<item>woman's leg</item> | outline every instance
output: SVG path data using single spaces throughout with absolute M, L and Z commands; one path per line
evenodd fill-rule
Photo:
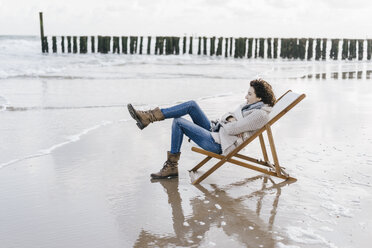
M 164 164 L 162 169 L 157 173 L 152 173 L 151 176 L 153 178 L 166 178 L 171 177 L 178 176 L 178 161 L 180 157 L 180 150 L 182 143 L 183 139 L 183 135 L 185 134 L 201 147 L 205 150 L 220 154 L 222 153 L 220 145 L 215 142 L 210 132 L 202 127 L 188 120 L 181 118 L 176 118 L 173 120 L 172 131 L 172 138 L 171 151 L 167 153 L 168 159 Z
M 221 145 L 215 142 L 210 132 L 204 128 L 183 118 L 174 118 L 172 128 L 171 149 L 171 153 L 174 154 L 180 152 L 184 134 L 192 140 L 199 146 L 205 150 L 220 154 L 222 154 Z
M 168 108 L 160 109 L 163 114 L 165 118 L 178 118 L 183 116 L 189 114 L 194 123 L 203 128 L 207 130 L 211 128 L 209 119 L 207 117 L 196 102 L 194 101 L 187 101 L 187 102 L 176 105 L 172 107 Z

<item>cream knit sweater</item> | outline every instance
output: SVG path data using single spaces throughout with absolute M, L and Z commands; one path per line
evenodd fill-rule
M 269 114 L 273 108 L 266 104 L 260 109 L 253 109 L 248 111 L 244 111 L 244 117 L 241 110 L 247 103 L 243 103 L 233 112 L 229 112 L 225 114 L 221 117 L 221 122 L 222 126 L 218 132 L 213 132 L 211 133 L 216 143 L 221 144 L 222 150 L 222 155 L 226 155 L 236 148 L 237 146 L 241 144 L 247 139 L 254 134 L 255 131 L 263 127 L 269 120 Z M 238 121 L 230 122 L 226 122 L 227 117 L 232 116 Z M 239 134 L 243 134 L 242 138 L 238 137 Z

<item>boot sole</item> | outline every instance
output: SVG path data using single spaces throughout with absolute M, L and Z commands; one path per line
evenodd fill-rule
M 133 107 L 131 104 L 128 104 L 127 107 L 130 114 L 133 119 L 136 120 L 137 123 L 136 123 L 139 129 L 143 130 L 145 127 L 142 123 L 137 116 Z
M 166 179 L 170 178 L 168 179 L 178 177 L 178 174 L 174 174 L 172 175 L 165 176 L 161 176 L 151 175 L 152 180 L 153 179 Z

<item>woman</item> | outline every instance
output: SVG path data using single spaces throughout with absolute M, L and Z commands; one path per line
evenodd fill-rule
M 152 110 L 144 111 L 135 110 L 131 104 L 128 104 L 128 110 L 132 117 L 137 121 L 137 125 L 141 130 L 154 121 L 160 121 L 165 119 L 174 118 L 172 128 L 171 149 L 168 153 L 167 160 L 159 172 L 151 174 L 151 178 L 165 178 L 178 176 L 178 161 L 180 157 L 180 151 L 184 134 L 194 141 L 197 145 L 206 150 L 219 154 L 226 155 L 251 136 L 257 130 L 264 126 L 269 120 L 269 114 L 276 100 L 270 84 L 261 79 L 250 81 L 250 87 L 247 95 L 245 96 L 246 102 L 240 105 L 234 112 L 230 112 L 222 116 L 220 121 L 214 122 L 209 120 L 195 101 L 190 101 L 168 108 L 161 109 L 157 108 Z M 192 122 L 181 117 L 188 114 L 190 115 Z

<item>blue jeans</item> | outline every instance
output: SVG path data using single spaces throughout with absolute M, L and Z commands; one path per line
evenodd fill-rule
M 174 154 L 180 152 L 184 134 L 192 140 L 199 146 L 205 150 L 215 153 L 220 154 L 222 153 L 221 145 L 215 142 L 212 136 L 210 131 L 211 125 L 209 120 L 201 109 L 195 101 L 187 101 L 189 102 L 182 103 L 169 108 L 161 109 L 162 112 L 165 118 L 174 118 L 172 126 L 171 149 L 170 153 Z M 187 114 L 191 116 L 192 122 L 181 117 Z

